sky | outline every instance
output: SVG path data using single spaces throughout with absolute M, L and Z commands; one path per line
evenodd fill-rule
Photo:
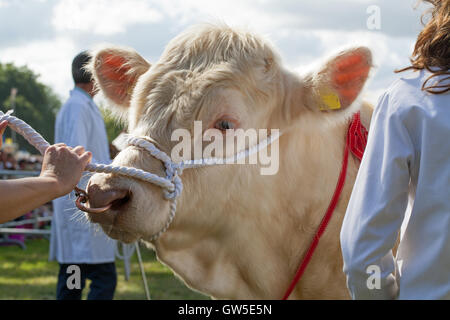
M 339 49 L 362 45 L 371 48 L 374 59 L 374 68 L 363 95 L 365 99 L 374 104 L 380 95 L 398 75 L 394 75 L 393 70 L 407 65 L 417 36 L 421 29 L 420 17 L 427 6 L 418 4 L 417 0 L 233 0 L 222 1 L 201 0 L 0 0 L 0 63 L 12 62 L 17 65 L 26 65 L 41 76 L 39 80 L 51 87 L 63 101 L 67 98 L 73 85 L 70 68 L 73 57 L 79 52 L 96 46 L 101 43 L 110 43 L 134 48 L 151 63 L 157 62 L 166 45 L 171 39 L 191 25 L 207 22 L 224 22 L 231 26 L 243 27 L 270 40 L 279 53 L 286 68 L 302 74 L 318 66 L 323 59 Z

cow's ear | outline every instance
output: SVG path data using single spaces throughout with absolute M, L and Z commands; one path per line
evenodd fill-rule
M 306 100 L 308 107 L 317 110 L 324 112 L 336 112 L 348 109 L 358 97 L 368 77 L 372 64 L 372 58 L 371 51 L 367 48 L 361 47 L 346 50 L 341 52 L 329 59 L 319 71 L 306 77 L 305 84 L 308 89 Z
M 122 109 L 130 107 L 130 102 L 134 88 L 140 76 L 147 72 L 151 65 L 135 51 L 130 49 L 115 47 L 105 47 L 92 52 L 91 62 L 86 66 L 90 70 L 95 80 L 96 84 L 106 98 L 115 105 Z

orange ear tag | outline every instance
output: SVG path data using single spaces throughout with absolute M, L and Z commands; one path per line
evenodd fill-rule
M 341 108 L 341 104 L 339 98 L 339 97 L 336 93 L 331 90 L 327 89 L 321 89 L 320 91 L 319 89 L 320 102 L 321 100 L 320 109 L 321 111 L 330 110 L 336 110 Z

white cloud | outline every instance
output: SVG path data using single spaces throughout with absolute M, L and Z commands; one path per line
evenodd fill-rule
M 98 35 L 112 35 L 118 33 L 123 33 L 129 25 L 141 23 L 154 23 L 162 20 L 162 14 L 150 6 L 148 1 L 138 0 L 129 0 L 125 1 L 117 0 L 92 0 L 88 1 L 70 0 L 61 1 L 54 7 L 52 23 L 58 31 L 72 31 L 91 32 Z
M 180 25 L 184 25 L 202 22 L 210 22 L 223 21 L 232 26 L 249 27 L 256 29 L 263 32 L 267 32 L 285 21 L 285 13 L 281 12 L 274 14 L 270 10 L 266 10 L 267 5 L 277 5 L 276 2 L 264 0 L 248 0 L 244 1 L 240 0 L 218 1 L 202 0 L 188 1 L 184 0 L 166 0 L 156 2 L 162 11 L 168 16 L 174 19 L 174 22 Z
M 68 95 L 68 91 L 73 85 L 71 77 L 71 63 L 74 55 L 77 53 L 75 44 L 70 39 L 64 38 L 59 38 L 49 41 L 37 41 L 21 46 L 2 49 L 2 63 L 12 62 L 19 66 L 26 65 L 35 72 L 40 74 L 40 80 L 54 89 L 57 94 L 64 95 Z
M 413 12 L 411 3 L 417 0 L 398 2 L 383 0 L 243 0 L 218 1 L 204 0 L 62 0 L 55 1 L 35 0 L 26 5 L 18 0 L 0 0 L 0 28 L 3 46 L 0 51 L 0 62 L 13 61 L 18 64 L 26 64 L 42 75 L 41 80 L 50 85 L 60 96 L 65 96 L 72 83 L 70 76 L 70 64 L 74 55 L 83 49 L 89 48 L 100 42 L 108 42 L 135 47 L 154 62 L 167 42 L 175 35 L 190 25 L 207 21 L 222 21 L 232 26 L 245 27 L 271 40 L 282 56 L 285 64 L 289 69 L 301 72 L 318 64 L 316 60 L 342 47 L 365 45 L 373 50 L 375 69 L 367 90 L 374 104 L 380 91 L 388 86 L 395 76 L 392 71 L 407 64 L 417 32 L 419 11 Z M 379 5 L 382 10 L 382 30 L 369 32 L 366 27 L 366 9 L 369 4 Z M 13 31 L 8 28 L 16 21 L 22 21 Z M 31 19 L 38 14 L 39 20 Z

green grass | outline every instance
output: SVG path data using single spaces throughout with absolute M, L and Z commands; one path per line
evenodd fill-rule
M 58 263 L 48 261 L 49 241 L 44 239 L 28 240 L 26 244 L 27 248 L 23 250 L 16 246 L 0 246 L 0 300 L 18 299 L 23 300 L 50 300 L 55 299 L 55 294 L 58 270 Z M 207 299 L 207 297 L 189 289 L 167 268 L 158 262 L 153 251 L 141 247 L 141 251 L 148 283 L 150 290 L 151 298 L 155 300 L 164 299 Z M 122 260 L 117 259 L 116 264 L 118 276 L 118 282 L 115 295 L 115 300 L 140 300 L 145 299 L 145 293 L 136 254 L 131 258 L 131 268 L 130 279 L 125 281 L 124 264 Z M 83 298 L 87 296 L 89 280 L 83 293 Z

